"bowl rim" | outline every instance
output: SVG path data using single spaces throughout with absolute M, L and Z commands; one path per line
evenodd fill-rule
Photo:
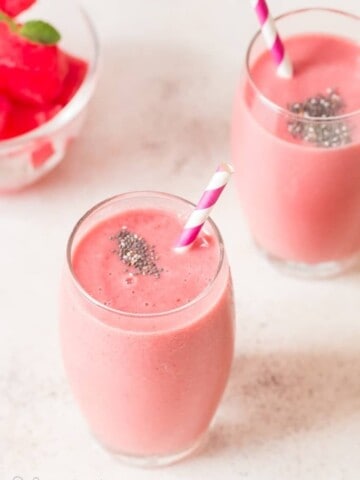
M 76 93 L 70 100 L 54 117 L 43 124 L 25 133 L 9 139 L 0 140 L 0 154 L 12 150 L 16 150 L 37 138 L 50 135 L 57 131 L 70 122 L 76 115 L 80 113 L 87 104 L 94 92 L 99 68 L 100 50 L 100 42 L 98 34 L 93 21 L 85 8 L 75 0 L 74 6 L 79 12 L 83 18 L 89 32 L 93 44 L 94 54 L 89 61 L 89 68 L 83 81 Z

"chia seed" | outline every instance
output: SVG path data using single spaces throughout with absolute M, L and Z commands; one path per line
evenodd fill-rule
M 111 238 L 118 242 L 118 248 L 115 252 L 126 266 L 131 267 L 135 270 L 135 275 L 152 276 L 159 278 L 162 271 L 157 265 L 158 258 L 155 251 L 155 246 L 149 245 L 145 239 L 137 234 L 130 231 L 125 227 L 123 227 L 118 234 Z
M 317 119 L 321 118 L 325 119 L 338 116 L 344 111 L 345 105 L 342 98 L 336 89 L 328 88 L 325 95 L 319 94 L 313 97 L 308 98 L 303 102 L 296 102 L 288 105 L 288 110 L 292 113 L 304 118 L 288 121 L 288 131 L 293 137 L 323 148 L 336 148 L 351 143 L 351 131 L 349 125 L 342 121 L 333 121 L 321 122 L 317 121 L 311 122 L 312 118 Z

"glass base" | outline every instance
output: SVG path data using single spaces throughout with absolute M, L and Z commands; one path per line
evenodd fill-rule
M 117 452 L 106 446 L 97 439 L 96 439 L 100 446 L 106 450 L 115 459 L 123 463 L 134 467 L 151 469 L 152 468 L 158 468 L 168 466 L 178 462 L 198 452 L 205 444 L 209 434 L 206 432 L 189 447 L 179 452 L 163 455 L 149 455 L 151 456 L 129 454 L 121 452 Z
M 282 273 L 291 276 L 306 279 L 323 279 L 336 277 L 352 269 L 360 264 L 360 254 L 358 253 L 348 258 L 342 260 L 325 262 L 314 264 L 310 264 L 292 261 L 288 261 L 275 256 L 267 252 L 255 242 L 255 244 L 257 249 L 264 258 L 274 267 Z

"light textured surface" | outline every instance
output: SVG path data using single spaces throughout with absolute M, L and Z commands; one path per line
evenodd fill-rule
M 236 294 L 237 318 L 237 340 L 236 357 L 230 383 L 207 446 L 197 457 L 175 466 L 157 471 L 144 471 L 128 468 L 115 461 L 94 444 L 68 390 L 59 354 L 57 326 L 58 283 L 67 236 L 73 224 L 86 209 L 105 197 L 128 190 L 139 189 L 165 190 L 196 200 L 217 163 L 228 159 L 228 134 L 231 105 L 246 44 L 257 24 L 250 6 L 244 0 L 130 0 L 83 0 L 97 22 L 103 45 L 103 72 L 84 132 L 62 165 L 39 184 L 18 195 L 0 198 L 1 235 L 0 240 L 0 316 L 2 323 L 0 340 L 0 480 L 12 480 L 17 476 L 25 480 L 143 480 L 205 479 L 288 480 L 358 480 L 360 473 L 360 271 L 330 282 L 306 282 L 284 277 L 269 267 L 255 252 L 240 213 L 235 193 L 230 186 L 213 215 L 223 232 L 232 267 Z M 273 0 L 275 13 L 282 11 L 290 2 Z M 345 2 L 317 0 L 313 3 L 338 7 Z M 347 7 L 359 12 L 358 0 L 346 0 Z M 290 5 L 303 6 L 304 0 L 292 0 Z

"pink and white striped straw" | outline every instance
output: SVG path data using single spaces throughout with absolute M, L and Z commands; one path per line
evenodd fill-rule
M 280 77 L 287 78 L 291 78 L 293 75 L 293 67 L 277 29 L 273 18 L 270 12 L 267 4 L 265 0 L 251 0 L 252 5 L 258 17 L 265 42 L 272 55 L 277 67 L 277 72 Z
M 208 218 L 215 204 L 219 198 L 234 171 L 231 165 L 225 163 L 220 165 L 211 179 L 206 189 L 196 207 L 190 216 L 176 245 L 175 246 L 175 250 L 180 252 L 186 250 L 192 246 L 199 234 L 204 224 Z

